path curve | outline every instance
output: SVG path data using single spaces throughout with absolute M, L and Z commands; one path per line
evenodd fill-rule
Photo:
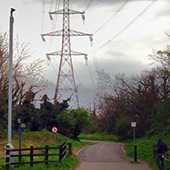
M 124 143 L 112 142 L 90 141 L 87 141 L 85 142 L 90 142 L 91 144 L 90 146 L 86 146 L 80 150 L 77 154 L 77 156 L 80 162 L 81 162 L 80 166 L 75 169 L 76 170 L 152 170 L 146 162 L 140 161 L 140 164 L 133 164 L 129 163 L 134 159 L 132 158 L 128 158 L 124 152 L 123 147 Z

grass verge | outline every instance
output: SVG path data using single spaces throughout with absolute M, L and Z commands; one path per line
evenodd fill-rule
M 137 146 L 137 155 L 138 159 L 144 160 L 145 161 L 149 163 L 153 169 L 159 170 L 158 169 L 156 162 L 156 157 L 154 157 L 153 152 L 153 145 L 156 144 L 159 137 L 153 137 L 151 138 L 146 138 L 136 139 L 136 142 L 135 142 Z M 131 140 L 127 140 L 123 142 L 127 143 L 126 144 L 125 149 L 127 151 L 127 155 L 131 157 L 134 157 L 134 151 L 133 147 L 134 149 L 133 141 Z M 170 170 L 170 162 L 166 161 L 165 162 L 165 170 Z M 169 147 L 170 145 L 170 138 L 169 138 L 165 137 L 167 138 L 162 138 Z
M 44 130 L 40 132 L 26 132 L 26 131 L 22 133 L 22 148 L 29 148 L 30 146 L 39 147 L 44 147 L 47 145 L 52 146 L 56 145 L 54 143 L 54 134 L 45 130 Z M 68 170 L 75 167 L 79 165 L 79 161 L 77 160 L 76 156 L 70 156 L 72 157 L 67 156 L 62 163 L 49 163 L 48 165 L 42 164 L 44 163 L 38 164 L 34 164 L 33 167 L 29 167 L 31 166 L 27 164 L 23 166 L 17 167 L 14 168 L 10 167 L 10 170 L 14 170 L 12 169 L 19 170 L 27 170 L 31 169 L 32 170 L 36 169 L 47 170 Z M 60 145 L 65 142 L 69 143 L 70 141 L 73 145 L 73 151 L 78 149 L 79 148 L 84 146 L 88 144 L 87 143 L 76 141 L 70 139 L 57 133 L 56 136 L 57 141 L 56 146 Z M 4 155 L 4 148 L 7 143 L 7 133 L 0 138 L 0 155 Z M 13 132 L 12 137 L 12 143 L 14 146 L 14 148 L 18 148 L 19 139 L 18 134 L 17 132 Z M 29 157 L 25 158 L 23 156 L 22 160 L 27 161 L 29 161 Z M 6 169 L 3 165 L 1 166 L 0 164 L 0 170 L 4 170 Z M 4 162 L 4 158 L 0 158 L 0 163 L 2 163 Z M 40 157 L 34 158 L 38 160 L 45 159 L 41 157 Z M 52 157 L 51 160 L 56 159 L 56 157 Z
M 94 134 L 81 134 L 77 137 L 79 137 L 79 139 L 83 140 L 87 140 L 102 141 L 107 141 L 118 142 L 119 140 L 116 136 L 112 135 L 109 135 L 98 133 Z

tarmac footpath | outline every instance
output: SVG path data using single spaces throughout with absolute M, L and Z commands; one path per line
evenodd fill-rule
M 134 163 L 129 163 L 134 160 L 133 159 L 126 156 L 126 154 L 123 148 L 124 144 L 123 143 L 111 142 L 106 142 L 90 141 L 91 145 L 90 146 L 86 146 L 77 153 L 77 156 L 80 162 L 81 162 L 79 166 L 73 170 L 153 170 L 146 162 L 142 161 L 137 161 L 140 162 L 136 164 Z
M 148 166 L 149 165 L 145 163 L 139 164 L 123 163 L 112 163 L 104 162 L 96 163 L 92 163 L 82 162 L 79 167 L 74 170 L 154 170 L 152 169 Z

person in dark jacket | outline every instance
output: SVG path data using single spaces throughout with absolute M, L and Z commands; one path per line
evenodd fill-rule
M 165 153 L 167 150 L 167 146 L 163 141 L 162 139 L 158 139 L 157 146 L 158 155 L 157 156 L 157 160 L 156 161 L 159 168 L 159 170 L 164 170 L 164 163 Z

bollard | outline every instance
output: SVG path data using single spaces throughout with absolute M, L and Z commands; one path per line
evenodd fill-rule
M 134 161 L 137 162 L 137 145 L 134 145 Z
M 14 157 L 12 157 L 14 154 L 14 152 L 10 150 L 14 149 L 13 145 L 8 143 L 5 147 L 6 148 L 5 152 L 5 156 L 6 155 L 10 156 L 7 158 L 5 158 L 5 162 L 7 162 L 8 160 L 10 167 L 14 167 L 14 166 L 10 164 L 13 163 L 14 163 Z

